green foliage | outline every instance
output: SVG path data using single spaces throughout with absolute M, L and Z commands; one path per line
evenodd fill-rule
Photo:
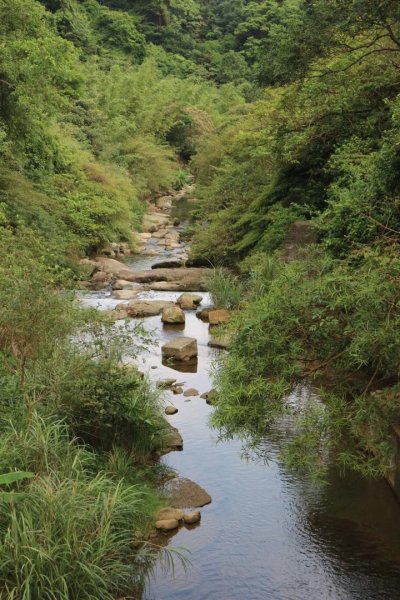
M 208 281 L 208 287 L 213 305 L 217 308 L 223 308 L 232 309 L 238 307 L 243 297 L 243 287 L 239 279 L 230 273 L 225 269 L 221 267 L 213 268 L 212 274 Z
M 392 382 L 398 377 L 399 349 L 396 333 L 400 317 L 397 300 L 397 291 L 400 264 L 396 253 L 381 255 L 376 251 L 366 251 L 357 258 L 357 270 L 353 260 L 341 264 L 320 253 L 313 253 L 307 258 L 278 267 L 272 279 L 268 268 L 266 285 L 260 296 L 260 283 L 256 283 L 256 292 L 233 323 L 234 339 L 229 355 L 223 360 L 223 367 L 218 377 L 220 402 L 215 417 L 217 424 L 230 428 L 255 428 L 256 433 L 289 411 L 297 414 L 299 407 L 290 396 L 303 381 L 313 384 L 325 401 L 325 409 L 318 419 L 312 419 L 307 410 L 301 420 L 295 443 L 297 447 L 295 456 L 309 457 L 313 448 L 315 454 L 325 444 L 339 452 L 337 460 L 365 471 L 386 472 L 390 465 L 388 456 L 389 442 L 387 423 L 397 421 L 399 414 Z M 376 456 L 368 462 L 360 449 L 367 449 Z M 303 431 L 307 422 L 307 436 Z M 311 457 L 306 464 L 314 464 Z M 262 271 L 257 277 L 266 277 Z
M 42 420 L 34 414 L 31 429 L 20 432 L 11 425 L 2 437 L 0 447 L 0 464 L 4 467 L 14 455 L 19 462 L 35 469 L 36 477 L 30 482 L 24 484 L 24 497 L 18 504 L 10 506 L 4 498 L 0 496 L 2 506 L 0 522 L 1 549 L 0 560 L 1 595 L 8 598 L 39 598 L 54 596 L 67 599 L 78 596 L 87 599 L 97 597 L 115 599 L 115 592 L 129 594 L 139 587 L 145 572 L 139 561 L 132 560 L 132 544 L 138 541 L 136 532 L 144 530 L 148 525 L 155 502 L 152 493 L 142 485 L 131 485 L 122 478 L 118 481 L 102 472 L 95 474 L 92 454 L 68 436 L 68 428 L 62 423 Z

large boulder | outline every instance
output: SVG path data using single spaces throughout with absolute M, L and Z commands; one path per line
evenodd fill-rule
M 170 307 L 165 307 L 162 312 L 162 322 L 169 324 L 178 324 L 185 323 L 185 315 L 181 308 L 177 306 Z
M 180 336 L 173 339 L 165 344 L 162 348 L 162 354 L 164 359 L 171 359 L 175 361 L 188 361 L 198 356 L 198 351 L 197 340 L 194 338 Z
M 135 300 L 126 305 L 122 305 L 121 309 L 125 311 L 129 317 L 134 318 L 142 318 L 154 316 L 161 314 L 164 308 L 168 307 L 172 307 L 176 306 L 171 302 L 165 301 L 137 300 Z
M 142 227 L 144 232 L 153 232 L 161 226 L 167 225 L 169 221 L 169 217 L 164 214 L 156 212 L 151 213 L 146 213 L 143 219 Z
M 209 504 L 212 500 L 210 495 L 196 483 L 186 478 L 175 477 L 164 484 L 164 493 L 169 499 L 171 505 L 177 508 L 198 508 Z
M 188 290 L 193 289 L 195 290 L 206 291 L 207 287 L 207 279 L 210 273 L 210 269 L 185 268 L 169 269 L 162 268 L 164 269 L 152 269 L 145 271 L 131 271 L 129 275 L 126 279 L 140 283 L 167 282 L 173 282 L 181 284 L 181 290 Z
M 104 272 L 111 276 L 115 277 L 119 279 L 124 279 L 130 281 L 135 281 L 131 277 L 132 271 L 126 267 L 123 263 L 117 260 L 110 258 L 100 257 L 96 257 L 95 261 L 98 271 Z
M 192 310 L 196 309 L 203 299 L 202 296 L 196 294 L 184 293 L 177 300 L 177 302 L 182 309 L 187 310 Z

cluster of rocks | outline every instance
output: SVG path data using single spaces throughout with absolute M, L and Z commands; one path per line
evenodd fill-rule
M 168 532 L 175 530 L 182 524 L 189 525 L 193 525 L 199 522 L 201 518 L 201 513 L 197 510 L 186 513 L 181 509 L 169 507 L 162 509 L 157 513 L 155 525 L 156 529 L 167 533 Z

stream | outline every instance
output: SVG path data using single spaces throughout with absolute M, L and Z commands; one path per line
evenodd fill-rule
M 212 497 L 212 503 L 201 509 L 202 519 L 198 526 L 180 529 L 168 542 L 173 547 L 184 547 L 189 550 L 191 565 L 186 573 L 177 560 L 174 572 L 164 572 L 161 562 L 157 565 L 141 600 L 371 600 L 400 599 L 400 506 L 386 483 L 380 480 L 369 481 L 352 474 L 342 477 L 332 468 L 327 486 L 315 488 L 306 477 L 289 474 L 279 459 L 279 447 L 286 428 L 269 435 L 253 454 L 244 456 L 240 439 L 220 441 L 217 432 L 209 427 L 209 418 L 212 408 L 201 397 L 187 398 L 167 392 L 164 397 L 180 411 L 167 419 L 180 431 L 184 441 L 184 451 L 169 453 L 161 460 L 184 477 L 188 477 L 203 487 Z M 139 368 L 148 372 L 152 380 L 174 377 L 185 383 L 184 388 L 195 387 L 201 394 L 212 389 L 210 370 L 219 350 L 208 347 L 208 325 L 197 318 L 194 311 L 186 311 L 185 331 L 163 327 L 159 316 L 145 319 L 144 325 L 157 340 L 155 346 L 141 356 Z M 199 354 L 197 372 L 179 372 L 161 363 L 161 345 L 178 335 L 193 337 L 198 341 Z M 159 256 L 136 255 L 125 261 L 135 270 L 144 270 L 162 259 L 175 257 L 182 249 L 162 250 Z M 102 309 L 113 308 L 122 301 L 112 299 L 107 291 L 84 293 L 82 302 Z M 138 298 L 175 300 L 182 292 L 158 292 L 144 291 Z M 203 297 L 202 307 L 210 303 L 208 293 L 200 292 Z M 155 239 L 149 239 L 146 248 L 154 248 Z

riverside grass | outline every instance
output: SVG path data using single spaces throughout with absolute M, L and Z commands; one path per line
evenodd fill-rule
M 152 513 L 157 507 L 157 499 L 149 487 L 130 483 L 123 478 L 115 478 L 108 472 L 99 470 L 99 457 L 72 438 L 66 424 L 34 414 L 31 427 L 22 431 L 11 425 L 4 431 L 0 441 L 0 465 L 5 469 L 11 464 L 24 464 L 37 474 L 31 482 L 20 484 L 17 490 L 23 490 L 26 497 L 16 505 L 10 505 L 0 497 L 0 534 L 3 541 L 0 547 L 0 598 L 20 600 L 65 599 L 77 598 L 88 600 L 102 598 L 111 600 L 119 593 L 131 594 L 140 586 L 144 573 L 145 556 L 133 555 L 132 548 L 149 525 Z

